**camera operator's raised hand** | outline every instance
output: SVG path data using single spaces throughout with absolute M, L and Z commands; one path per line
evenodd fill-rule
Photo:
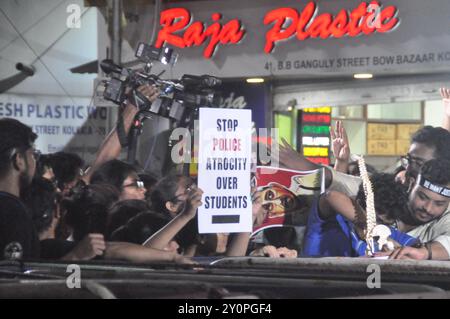
M 103 142 L 98 152 L 95 160 L 91 168 L 86 171 L 83 179 L 88 185 L 93 172 L 94 170 L 107 161 L 118 158 L 122 149 L 121 139 L 118 134 L 118 126 L 120 128 L 122 139 L 127 136 L 129 132 L 136 115 L 139 111 L 138 106 L 131 103 L 132 102 L 128 99 L 122 108 L 119 114 L 118 124 L 108 135 Z M 152 85 L 146 84 L 138 87 L 137 91 L 150 103 L 156 100 L 159 94 L 159 89 Z M 129 88 L 127 94 L 131 92 Z
M 137 91 L 143 96 L 151 103 L 155 101 L 160 93 L 159 89 L 156 86 L 152 85 L 146 84 L 139 87 L 138 87 Z
M 125 109 L 130 105 L 134 107 L 136 113 L 140 110 L 148 109 L 152 103 L 157 99 L 160 93 L 159 89 L 155 85 L 145 84 L 138 87 L 137 89 L 127 88 L 125 93 L 127 98 L 124 104 Z

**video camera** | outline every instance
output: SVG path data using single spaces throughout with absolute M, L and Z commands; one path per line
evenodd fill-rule
M 189 125 L 193 120 L 191 113 L 201 107 L 209 107 L 218 106 L 221 102 L 221 97 L 212 89 L 222 84 L 219 78 L 206 75 L 199 76 L 193 75 L 183 75 L 180 80 L 174 81 L 162 80 L 159 75 L 150 74 L 151 67 L 153 61 L 159 61 L 164 64 L 174 64 L 177 59 L 177 55 L 173 53 L 173 49 L 165 48 L 158 49 L 140 42 L 136 51 L 136 57 L 146 65 L 143 69 L 135 70 L 121 67 L 115 64 L 110 60 L 102 60 L 101 67 L 104 72 L 112 77 L 105 85 L 104 98 L 115 103 L 121 105 L 127 98 L 143 113 L 147 112 L 175 120 L 178 123 L 184 126 Z M 148 84 L 157 86 L 161 92 L 157 100 L 152 103 L 136 89 L 143 84 Z

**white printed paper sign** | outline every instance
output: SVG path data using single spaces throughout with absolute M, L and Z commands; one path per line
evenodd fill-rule
M 251 155 L 251 130 L 252 126 L 251 117 L 251 110 L 228 110 L 208 108 L 201 108 L 199 120 L 199 144 L 198 185 L 204 192 L 202 200 L 203 204 L 198 210 L 199 233 L 225 233 L 252 232 L 252 205 L 250 193 Z

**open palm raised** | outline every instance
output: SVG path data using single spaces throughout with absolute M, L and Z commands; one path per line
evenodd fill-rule
M 446 88 L 441 88 L 440 91 L 443 103 L 445 115 L 449 117 L 450 117 L 450 89 Z
M 331 129 L 330 131 L 332 142 L 332 150 L 336 160 L 344 161 L 348 161 L 350 156 L 350 149 L 347 134 L 341 120 L 336 122 L 336 127 Z

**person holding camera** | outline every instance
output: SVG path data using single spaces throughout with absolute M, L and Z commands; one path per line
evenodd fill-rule
M 88 184 L 89 184 L 91 178 L 94 171 L 103 164 L 118 157 L 122 149 L 121 139 L 123 140 L 128 134 L 135 118 L 139 111 L 139 109 L 128 99 L 126 99 L 119 110 L 119 114 L 117 126 L 113 129 L 111 131 L 102 143 L 94 161 L 91 166 L 85 173 L 83 177 L 83 181 Z M 146 84 L 138 87 L 137 91 L 151 103 L 152 103 L 159 97 L 159 89 L 152 85 Z

